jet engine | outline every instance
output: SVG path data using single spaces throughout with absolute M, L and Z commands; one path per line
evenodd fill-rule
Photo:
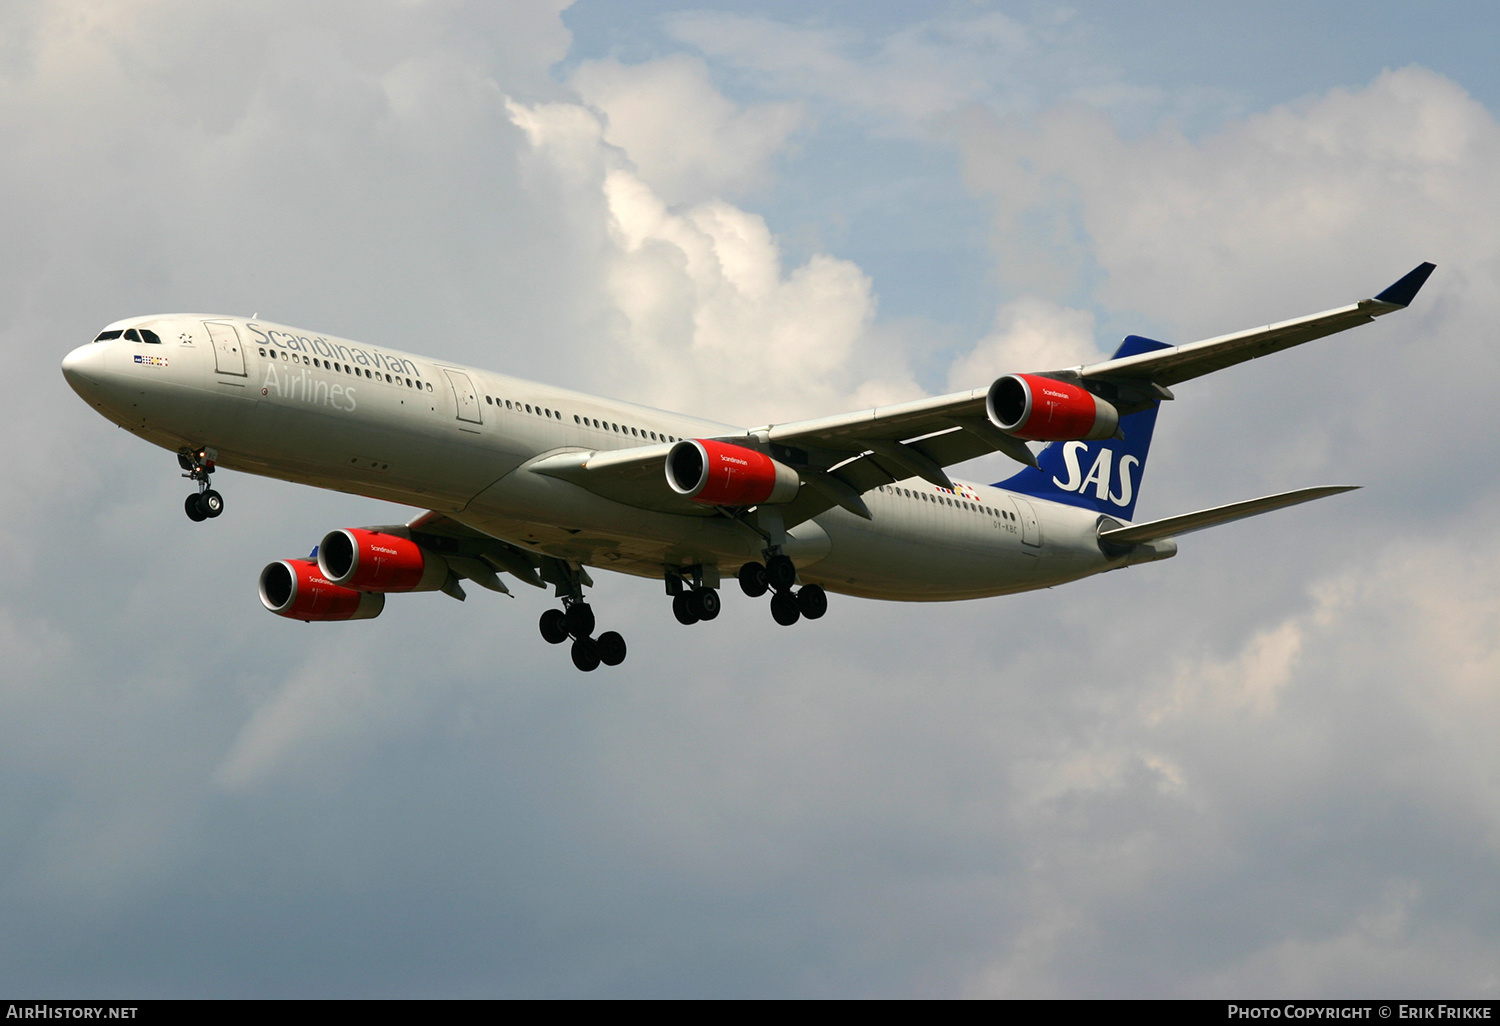
M 331 584 L 364 592 L 403 592 L 440 590 L 449 577 L 449 567 L 444 559 L 401 536 L 365 529 L 353 528 L 333 531 L 324 537 L 317 550 L 317 564 Z
M 374 618 L 382 612 L 385 601 L 384 594 L 357 591 L 331 583 L 312 559 L 292 559 L 274 562 L 266 566 L 260 575 L 259 594 L 264 607 L 280 616 L 307 621 L 338 621 Z
M 789 502 L 797 496 L 801 481 L 796 471 L 764 454 L 749 448 L 712 440 L 689 439 L 677 442 L 669 452 L 666 462 L 666 478 L 673 491 L 696 502 L 718 506 L 746 506 Z
M 1096 440 L 1113 437 L 1118 427 L 1119 413 L 1113 405 L 1078 386 L 1037 375 L 1004 375 L 993 383 L 987 395 L 986 410 L 990 421 L 1001 430 L 1021 439 L 1047 441 Z

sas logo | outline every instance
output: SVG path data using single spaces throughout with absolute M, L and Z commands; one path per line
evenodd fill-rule
M 134 363 L 147 366 L 160 367 L 164 368 L 168 366 L 168 358 L 164 357 L 152 356 L 134 355 Z
M 1062 455 L 1067 475 L 1067 480 L 1051 479 L 1054 485 L 1064 491 L 1081 493 L 1093 485 L 1097 499 L 1123 507 L 1130 505 L 1135 485 L 1132 474 L 1140 465 L 1140 460 L 1134 455 L 1121 455 L 1117 466 L 1113 463 L 1114 451 L 1109 448 L 1100 448 L 1086 474 L 1081 469 L 1080 456 L 1089 454 L 1089 445 L 1080 441 L 1065 442 Z M 1118 475 L 1118 492 L 1113 491 L 1113 476 Z

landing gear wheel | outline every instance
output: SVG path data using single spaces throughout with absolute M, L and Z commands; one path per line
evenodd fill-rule
M 223 497 L 216 490 L 210 489 L 200 494 L 200 505 L 208 518 L 215 518 L 222 514 L 224 507 Z
M 569 636 L 565 615 L 562 609 L 547 609 L 541 616 L 539 625 L 542 636 L 549 644 L 559 644 L 567 640 Z
M 700 618 L 694 600 L 693 592 L 683 591 L 673 597 L 672 607 L 674 615 L 679 622 L 685 625 L 691 625 L 697 623 Z
M 209 515 L 202 506 L 200 493 L 193 493 L 187 496 L 184 506 L 186 514 L 191 521 L 200 522 L 206 519 Z
M 801 615 L 797 600 L 789 592 L 778 592 L 771 600 L 771 611 L 774 621 L 783 626 L 791 626 L 799 620 Z
M 565 611 L 565 622 L 568 633 L 576 639 L 585 639 L 592 633 L 595 626 L 595 617 L 590 606 L 582 602 L 574 602 Z
M 803 586 L 796 594 L 796 599 L 799 610 L 803 616 L 811 620 L 819 619 L 826 613 L 828 604 L 826 594 L 823 588 L 815 584 Z
M 716 590 L 707 587 L 695 589 L 692 593 L 693 607 L 698 619 L 704 621 L 710 621 L 718 616 L 721 608 L 721 600 Z
M 618 632 L 610 631 L 601 634 L 595 642 L 596 648 L 600 662 L 607 666 L 616 666 L 623 662 L 626 656 L 626 645 L 624 639 Z
M 766 565 L 767 578 L 770 585 L 779 592 L 787 591 L 795 585 L 796 579 L 796 569 L 791 559 L 783 554 L 777 554 L 769 558 Z
M 574 641 L 571 650 L 571 658 L 576 668 L 587 673 L 597 668 L 601 661 L 598 643 L 587 637 L 583 637 Z
M 752 598 L 757 598 L 765 594 L 769 588 L 769 583 L 766 567 L 758 562 L 747 562 L 739 570 L 738 577 L 740 586 L 745 595 Z

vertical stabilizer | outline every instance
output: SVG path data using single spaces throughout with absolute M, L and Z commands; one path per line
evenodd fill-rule
M 1160 403 L 1154 402 L 1147 408 L 1120 418 L 1119 429 L 1124 438 L 1090 441 L 1049 442 L 1037 455 L 1038 468 L 1026 468 L 1005 481 L 995 483 L 997 487 L 1043 499 L 1094 510 L 1128 521 L 1132 518 Z M 1123 341 L 1113 358 L 1132 356 L 1169 346 L 1134 334 Z

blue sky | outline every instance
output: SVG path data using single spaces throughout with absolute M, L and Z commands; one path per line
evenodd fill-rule
M 1356 87 L 1389 70 L 1415 64 L 1440 72 L 1491 108 L 1500 97 L 1500 79 L 1491 50 L 1495 13 L 1469 5 L 1249 4 L 1200 7 L 1177 4 L 944 4 L 867 3 L 816 5 L 767 3 L 709 7 L 667 2 L 632 4 L 628 17 L 615 5 L 585 2 L 569 6 L 562 18 L 574 35 L 568 56 L 556 69 L 563 75 L 583 61 L 611 58 L 633 64 L 681 52 L 704 53 L 678 30 L 678 18 L 718 10 L 829 34 L 851 59 L 879 62 L 881 47 L 891 36 L 946 16 L 960 23 L 998 11 L 1039 36 L 1037 51 L 1022 60 L 1026 86 L 1004 97 L 1028 111 L 1073 98 L 1082 90 L 1125 89 L 1132 94 L 1104 107 L 1125 134 L 1147 133 L 1165 122 L 1196 138 L 1216 132 L 1226 121 L 1321 93 L 1334 86 Z M 880 116 L 803 93 L 773 75 L 707 54 L 713 82 L 739 103 L 800 99 L 813 107 L 813 123 L 778 160 L 778 179 L 756 197 L 755 210 L 767 219 L 792 255 L 824 248 L 854 261 L 874 279 L 884 318 L 923 318 L 943 357 L 986 326 L 998 301 L 1014 297 L 1015 286 L 996 273 L 988 255 L 986 201 L 963 187 L 960 156 L 937 131 L 894 131 Z M 1070 292 L 1074 303 L 1092 304 L 1087 285 Z M 1008 78 L 996 54 L 995 79 Z M 1116 327 L 1121 335 L 1137 329 L 1122 320 Z M 974 102 L 999 95 L 980 89 Z
M 1494 310 L 1500 299 L 1494 15 L 1473 7 L 799 4 L 137 3 L 25 0 L 2 13 L 0 339 L 13 371 L 0 482 L 12 517 L 0 611 L 0 985 L 12 992 L 138 996 L 1494 996 L 1500 988 L 1499 638 Z M 185 309 L 261 317 L 655 405 L 753 422 L 851 410 L 1094 358 L 1130 331 L 1186 342 L 1369 297 L 1424 259 L 1439 268 L 1413 308 L 1356 331 L 1183 386 L 1160 420 L 1138 514 L 1150 519 L 1299 486 L 1354 482 L 1362 491 L 1183 539 L 1178 558 L 1037 594 L 949 605 L 834 600 L 824 620 L 787 631 L 732 594 L 714 625 L 676 625 L 657 584 L 599 572 L 594 607 L 632 646 L 619 672 L 581 677 L 536 636 L 542 595 L 393 598 L 378 622 L 308 627 L 269 616 L 254 597 L 258 571 L 339 527 L 390 522 L 415 511 L 226 471 L 227 515 L 205 526 L 186 522 L 176 461 L 95 417 L 61 381 L 61 356 L 120 316 Z M 978 481 L 1010 472 L 994 459 L 965 468 Z

